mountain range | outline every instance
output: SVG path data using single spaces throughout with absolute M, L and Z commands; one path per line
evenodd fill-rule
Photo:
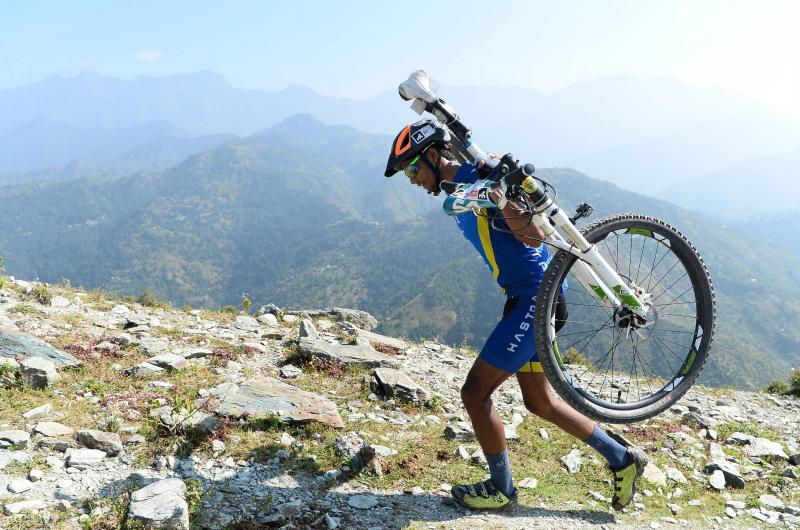
M 688 208 L 710 208 L 712 215 L 739 209 L 743 194 L 739 186 L 718 186 L 721 180 L 745 181 L 770 177 L 780 185 L 761 186 L 756 200 L 748 204 L 751 214 L 774 213 L 774 204 L 800 203 L 800 193 L 785 180 L 797 174 L 796 154 L 800 148 L 800 121 L 722 89 L 693 87 L 665 78 L 616 77 L 580 83 L 549 94 L 513 87 L 441 87 L 440 94 L 456 107 L 485 150 L 514 153 L 541 166 L 571 167 L 638 193 L 664 198 Z M 309 113 L 328 124 L 348 124 L 367 132 L 392 134 L 415 117 L 392 89 L 375 97 L 355 93 L 352 99 L 327 97 L 299 85 L 273 92 L 232 87 L 223 77 L 209 72 L 122 80 L 86 73 L 71 77 L 52 76 L 40 82 L 0 91 L 0 184 L 45 178 L 63 173 L 63 166 L 76 160 L 107 166 L 105 171 L 160 170 L 216 144 L 270 127 L 297 113 Z M 713 206 L 696 201 L 709 188 L 716 190 Z M 146 152 L 161 144 L 167 152 Z
M 64 182 L 36 182 L 0 188 L 0 244 L 9 274 L 55 282 L 66 277 L 76 285 L 135 296 L 148 288 L 176 305 L 210 306 L 240 305 L 243 292 L 257 305 L 270 302 L 291 307 L 339 305 L 364 309 L 378 316 L 384 332 L 416 338 L 438 336 L 447 342 L 481 344 L 501 315 L 502 295 L 477 255 L 439 209 L 439 202 L 400 179 L 381 177 L 389 136 L 361 132 L 351 127 L 326 125 L 309 115 L 298 115 L 246 138 L 229 140 L 162 171 L 145 171 L 120 177 L 92 176 Z M 679 227 L 697 245 L 709 266 L 717 289 L 719 318 L 714 353 L 701 379 L 708 384 L 753 387 L 781 377 L 800 359 L 800 333 L 794 325 L 800 315 L 800 288 L 794 278 L 800 264 L 797 256 L 693 212 L 615 186 L 569 169 L 542 169 L 538 173 L 557 187 L 559 203 L 567 209 L 587 200 L 599 216 L 633 210 L 659 217 Z

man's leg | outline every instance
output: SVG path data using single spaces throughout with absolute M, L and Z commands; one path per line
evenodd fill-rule
M 461 390 L 462 400 L 472 422 L 473 428 L 489 465 L 491 480 L 471 485 L 454 485 L 451 493 L 462 505 L 475 509 L 493 509 L 505 507 L 511 503 L 515 497 L 515 492 L 505 442 L 504 426 L 491 400 L 491 395 L 501 383 L 510 377 L 511 373 L 494 367 L 479 357 L 473 365 Z
M 473 427 L 480 445 L 485 454 L 498 454 L 506 449 L 504 427 L 491 399 L 491 395 L 512 373 L 495 368 L 479 357 L 473 365 L 461 389 L 461 395 L 462 401 L 472 422 Z
M 520 372 L 516 374 L 522 392 L 524 404 L 529 411 L 556 425 L 566 432 L 581 440 L 585 440 L 591 436 L 595 426 L 594 422 L 573 409 L 563 401 L 558 399 L 552 394 L 551 385 L 542 372 Z
M 609 463 L 617 482 L 615 495 L 612 500 L 613 507 L 619 511 L 630 502 L 636 490 L 635 483 L 647 462 L 647 458 L 639 449 L 633 448 L 630 451 L 597 427 L 594 422 L 573 409 L 566 403 L 554 397 L 549 382 L 542 372 L 518 372 L 517 376 L 522 392 L 525 406 L 531 412 L 556 425 L 566 432 L 585 442 L 603 455 Z

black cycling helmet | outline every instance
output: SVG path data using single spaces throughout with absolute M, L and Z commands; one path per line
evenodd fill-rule
M 413 124 L 406 126 L 394 139 L 385 172 L 385 177 L 390 177 L 401 169 L 401 165 L 404 161 L 413 159 L 429 146 L 436 143 L 445 144 L 450 141 L 450 135 L 448 131 L 431 119 L 423 119 Z

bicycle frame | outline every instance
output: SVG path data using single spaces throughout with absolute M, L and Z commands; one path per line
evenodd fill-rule
M 633 290 L 626 282 L 608 263 L 593 244 L 588 242 L 562 209 L 544 193 L 543 200 L 538 206 L 539 213 L 534 215 L 532 221 L 545 235 L 545 243 L 576 256 L 580 261 L 581 266 L 575 268 L 573 272 L 579 282 L 612 305 L 616 309 L 624 306 L 643 318 L 648 312 L 648 305 L 642 300 L 650 297 L 649 293 Z M 461 144 L 455 146 L 462 158 L 476 164 L 480 161 L 491 167 L 496 167 L 499 162 L 482 151 L 472 139 L 471 131 L 462 124 L 454 110 L 443 100 L 437 97 L 430 89 L 427 74 L 418 70 L 410 76 L 409 80 L 399 86 L 399 92 L 404 99 L 413 99 L 412 108 L 419 114 L 427 110 L 458 139 Z M 507 189 L 506 183 L 502 180 L 503 192 Z M 532 173 L 525 176 L 532 179 Z

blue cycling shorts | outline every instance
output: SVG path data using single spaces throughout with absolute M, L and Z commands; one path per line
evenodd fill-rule
M 481 358 L 494 367 L 511 373 L 520 372 L 543 372 L 538 354 L 535 348 L 534 325 L 534 313 L 536 301 L 536 295 L 519 295 L 521 296 L 508 298 L 503 311 L 503 318 L 497 325 L 489 337 L 480 354 Z M 556 331 L 565 324 L 568 317 L 565 299 L 562 293 L 557 302 L 556 311 Z
M 509 372 L 542 372 L 541 366 L 538 355 L 535 349 L 534 330 L 534 312 L 536 300 L 536 295 L 522 295 L 507 299 L 503 317 L 490 335 L 480 354 L 481 358 L 494 367 Z

